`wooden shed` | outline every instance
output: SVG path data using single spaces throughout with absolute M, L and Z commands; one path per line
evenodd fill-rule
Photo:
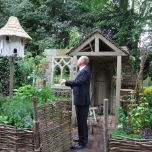
M 46 53 L 47 61 L 50 65 L 46 72 L 49 78 L 49 83 L 50 81 L 53 88 L 63 88 L 67 89 L 67 87 L 60 86 L 59 84 L 55 85 L 53 81 L 55 75 L 56 67 L 60 68 L 61 74 L 60 78 L 65 78 L 64 73 L 65 67 L 69 69 L 69 79 L 74 79 L 77 71 L 77 65 L 76 67 L 77 60 L 80 56 L 84 55 L 89 57 L 90 61 L 89 65 L 91 70 L 91 85 L 90 89 L 91 101 L 91 106 L 101 106 L 103 103 L 103 99 L 108 98 L 109 100 L 109 113 L 115 113 L 117 108 L 120 104 L 120 89 L 129 89 L 134 88 L 135 82 L 135 76 L 132 71 L 129 58 L 129 52 L 126 47 L 122 47 L 118 45 L 106 36 L 98 29 L 96 29 L 79 42 L 75 47 L 69 50 L 65 51 L 61 54 L 62 51 L 54 49 L 50 49 L 45 51 Z
M 92 106 L 101 105 L 103 104 L 103 100 L 104 98 L 108 98 L 110 102 L 109 103 L 109 111 L 113 113 L 115 108 L 115 106 L 119 106 L 120 94 L 120 89 L 123 88 L 131 88 L 134 86 L 135 82 L 134 75 L 132 71 L 131 67 L 129 63 L 129 53 L 126 47 L 121 47 L 119 46 L 106 36 L 98 29 L 96 29 L 85 38 L 84 39 L 80 41 L 80 43 L 70 50 L 67 54 L 71 56 L 76 58 L 83 55 L 88 56 L 90 59 L 90 66 L 92 75 L 90 93 L 91 91 L 91 96 Z

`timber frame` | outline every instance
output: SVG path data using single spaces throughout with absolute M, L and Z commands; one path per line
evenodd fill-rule
M 79 57 L 80 56 L 87 56 L 91 59 L 93 58 L 95 61 L 97 57 L 101 60 L 104 58 L 106 63 L 106 59 L 110 58 L 113 59 L 113 58 L 116 59 L 116 81 L 115 100 L 115 108 L 116 126 L 118 123 L 118 110 L 117 110 L 120 105 L 120 91 L 121 87 L 122 71 L 122 58 L 128 58 L 129 54 L 128 50 L 124 49 L 124 47 L 121 47 L 115 43 L 113 41 L 103 34 L 101 30 L 97 29 L 95 30 L 83 39 L 81 40 L 79 44 L 78 44 L 67 53 L 67 55 L 72 56 L 75 58 Z

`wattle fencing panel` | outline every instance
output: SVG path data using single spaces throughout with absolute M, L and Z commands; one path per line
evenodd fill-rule
M 12 126 L 4 125 L 0 125 L 0 151 L 3 152 L 33 152 L 34 150 L 34 137 L 33 139 L 34 134 L 33 130 L 29 129 L 17 128 Z
M 36 149 L 37 151 L 39 146 L 39 148 L 39 151 L 44 152 L 66 152 L 70 151 L 71 141 L 71 102 L 67 101 L 61 102 L 62 101 L 59 102 L 55 101 L 57 102 L 41 105 L 43 106 L 34 106 L 35 112 L 36 123 L 35 127 L 40 131 L 36 131 L 39 135 L 39 144 L 41 145 L 37 146 L 36 145 L 37 148 Z

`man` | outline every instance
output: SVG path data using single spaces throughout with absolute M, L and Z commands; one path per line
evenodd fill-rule
M 90 100 L 90 79 L 90 70 L 88 66 L 89 60 L 90 59 L 86 56 L 81 56 L 78 60 L 77 64 L 79 68 L 79 70 L 75 79 L 76 80 L 64 80 L 66 79 L 60 80 L 61 85 L 62 84 L 66 84 L 64 85 L 69 86 L 73 89 L 74 99 L 74 103 L 76 111 L 77 122 L 78 128 L 78 135 L 79 139 L 76 141 L 79 142 L 71 147 L 73 149 L 81 149 L 85 147 L 87 145 L 88 141 L 88 132 L 87 119 L 89 110 Z

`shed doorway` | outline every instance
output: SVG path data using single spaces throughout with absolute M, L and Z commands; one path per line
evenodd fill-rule
M 112 92 L 113 94 L 112 87 L 112 80 L 113 70 L 111 69 L 114 69 L 113 65 L 115 65 L 111 62 L 110 62 L 103 60 L 103 62 L 102 62 L 98 60 L 94 61 L 95 62 L 91 62 L 91 71 L 92 75 L 91 84 L 91 105 L 94 106 L 103 107 L 103 100 L 105 99 L 109 99 L 109 113 L 113 112 L 112 111 L 112 100 Z
M 109 86 L 110 82 L 110 79 L 108 77 L 108 72 L 103 69 L 99 70 L 98 70 L 96 75 L 95 84 L 95 92 L 96 90 L 95 97 L 95 105 L 103 105 L 103 101 L 105 98 L 109 99 L 110 95 L 110 84 Z

